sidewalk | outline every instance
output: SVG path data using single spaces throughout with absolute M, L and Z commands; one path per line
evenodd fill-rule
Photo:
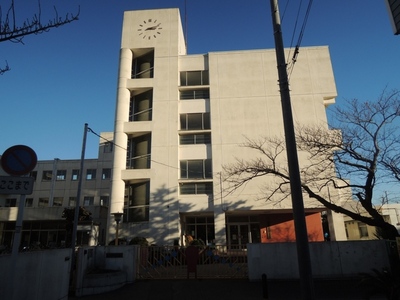
M 192 279 L 188 280 L 154 280 L 138 281 L 132 284 L 127 285 L 115 291 L 103 294 L 83 297 L 80 298 L 70 297 L 69 300 L 103 300 L 114 299 L 123 300 L 127 299 L 150 300 L 253 300 L 257 299 L 262 300 L 266 299 L 271 300 L 296 300 L 301 299 L 301 292 L 299 282 L 295 281 L 280 280 L 268 281 L 268 292 L 267 297 L 264 297 L 262 282 L 250 282 L 247 280 L 226 280 L 222 279 L 218 280 L 199 280 Z M 314 286 L 315 294 L 317 300 L 338 299 L 348 299 L 357 300 L 365 299 L 365 288 L 358 285 L 359 280 L 314 280 Z M 369 299 L 387 299 L 382 296 L 376 296 Z

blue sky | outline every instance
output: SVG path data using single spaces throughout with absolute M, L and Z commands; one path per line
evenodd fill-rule
M 25 37 L 24 45 L 7 42 L 0 43 L 0 65 L 4 66 L 6 60 L 12 69 L 0 78 L 0 154 L 13 145 L 20 144 L 28 145 L 35 150 L 40 160 L 57 158 L 64 159 L 79 159 L 81 151 L 84 123 L 88 123 L 93 132 L 113 131 L 117 73 L 123 11 L 143 9 L 179 7 L 184 21 L 184 0 L 107 0 L 41 0 L 43 22 L 54 16 L 53 6 L 56 6 L 60 16 L 77 11 L 80 5 L 80 20 L 40 35 Z M 384 88 L 400 89 L 400 37 L 393 34 L 384 0 L 314 0 L 301 46 L 329 45 L 338 93 L 337 105 L 341 105 L 345 99 L 357 98 L 364 99 L 376 99 Z M 270 5 L 268 0 L 235 0 L 227 1 L 205 0 L 199 1 L 187 0 L 188 54 L 218 51 L 269 48 L 274 48 Z M 304 16 L 307 1 L 303 1 L 303 6 L 297 26 L 298 30 L 294 32 L 299 1 L 280 0 L 280 7 L 285 47 L 290 47 L 293 34 L 295 47 Z M 37 11 L 36 1 L 15 0 L 17 5 L 17 21 L 22 21 Z M 97 158 L 98 137 L 88 132 L 86 158 Z M 3 0 L 1 4 L 4 12 L 9 0 Z

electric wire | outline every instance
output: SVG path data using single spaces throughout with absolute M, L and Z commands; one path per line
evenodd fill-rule
M 103 137 L 94 131 L 90 128 L 88 128 L 88 132 L 93 133 L 93 134 L 109 143 L 126 151 L 128 151 L 128 149 L 124 147 L 119 145 L 114 142 Z M 160 162 L 150 159 L 151 162 L 168 167 L 169 168 L 176 169 L 176 170 L 188 172 L 188 169 L 178 168 L 180 167 L 173 166 Z M 140 155 L 133 158 L 137 158 L 135 159 L 147 157 L 149 155 Z M 206 172 L 192 172 L 191 170 L 191 173 L 198 174 L 202 174 L 202 175 Z M 218 172 L 210 172 L 214 175 L 218 174 Z M 204 179 L 209 179 L 207 178 L 201 178 Z
M 291 51 L 293 44 L 293 43 L 297 29 L 297 26 L 298 22 L 303 1 L 302 0 L 299 2 L 299 6 L 298 8 L 295 22 L 292 35 L 290 44 L 289 49 L 288 59 L 287 63 L 288 69 L 290 65 L 289 61 L 289 57 L 291 56 Z
M 214 195 L 208 201 L 208 203 L 215 203 L 219 201 L 224 205 L 223 200 L 229 197 L 234 192 L 239 190 L 228 188 L 224 188 L 223 185 L 224 180 L 221 178 L 222 174 L 221 172 L 212 172 L 212 178 L 201 178 L 203 180 L 211 180 L 209 181 L 203 181 L 199 182 L 197 181 L 199 178 L 179 178 L 185 180 L 180 182 L 175 186 L 169 187 L 169 189 L 174 189 L 178 190 L 180 186 L 184 183 L 204 183 L 213 182 L 213 191 L 217 191 L 219 188 L 219 196 L 217 192 L 211 194 Z M 124 150 L 127 151 L 127 148 L 123 147 L 108 139 L 100 135 L 88 127 L 88 132 L 89 132 L 111 144 Z M 150 159 L 151 162 L 181 171 L 183 170 L 188 173 L 188 169 L 184 169 L 177 167 L 173 166 Z M 197 173 L 204 175 L 204 171 Z M 238 194 L 241 194 L 240 190 Z M 254 194 L 255 197 L 258 194 Z M 196 173 L 198 172 L 191 172 L 192 173 Z M 219 178 L 216 177 L 219 176 Z
M 300 50 L 300 46 L 303 38 L 306 26 L 310 13 L 313 2 L 313 0 L 309 0 L 309 1 L 301 29 L 299 35 L 295 48 L 292 59 L 290 65 L 288 68 L 289 73 L 288 80 L 290 80 L 294 67 L 295 63 L 297 62 L 297 58 Z M 300 12 L 300 8 L 299 6 L 299 10 Z M 297 20 L 296 23 L 297 25 Z

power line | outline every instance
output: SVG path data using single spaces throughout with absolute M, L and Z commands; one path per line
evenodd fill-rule
M 313 0 L 309 0 L 309 1 L 305 15 L 299 35 L 295 48 L 290 64 L 288 64 L 289 77 L 289 81 L 293 71 L 295 63 L 296 63 L 300 48 L 301 43 L 303 38 L 306 26 L 310 13 L 313 2 Z M 297 19 L 298 19 L 301 7 L 301 2 L 300 4 L 296 20 L 296 22 L 295 29 L 297 26 Z

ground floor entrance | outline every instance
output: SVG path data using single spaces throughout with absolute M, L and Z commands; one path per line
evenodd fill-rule
M 295 230 L 292 212 L 290 210 L 282 212 L 266 212 L 262 211 L 258 212 L 251 211 L 247 212 L 226 212 L 224 221 L 223 228 L 217 226 L 212 212 L 208 213 L 189 213 L 180 215 L 181 225 L 181 238 L 180 245 L 186 245 L 186 240 L 185 236 L 190 235 L 193 239 L 201 241 L 205 246 L 216 244 L 216 232 L 221 236 L 225 236 L 224 244 L 230 249 L 245 249 L 247 243 L 262 243 L 295 241 Z M 306 219 L 308 235 L 310 241 L 323 241 L 326 234 L 326 226 L 323 226 L 323 219 L 320 211 L 306 212 Z

